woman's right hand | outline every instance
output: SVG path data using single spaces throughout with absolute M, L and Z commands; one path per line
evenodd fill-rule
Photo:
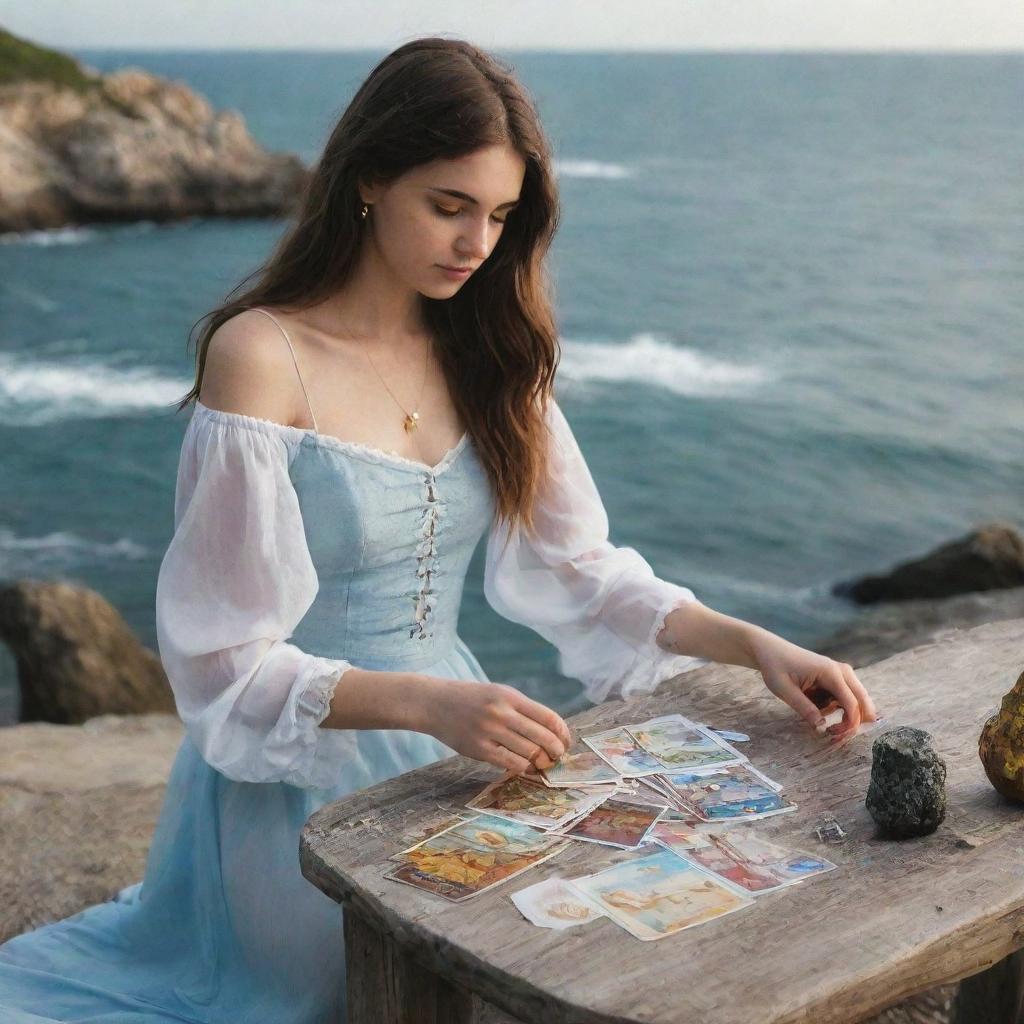
M 511 686 L 504 684 L 431 677 L 427 697 L 426 731 L 459 753 L 493 765 L 516 775 L 530 768 L 548 768 L 573 744 L 569 726 L 555 711 L 533 700 Z

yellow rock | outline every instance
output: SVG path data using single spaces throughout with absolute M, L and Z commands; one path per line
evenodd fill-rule
M 989 780 L 997 791 L 1015 801 L 1024 802 L 1024 672 L 1022 672 L 1013 687 L 1002 699 L 1000 710 L 988 719 L 984 726 L 979 739 L 979 755 Z

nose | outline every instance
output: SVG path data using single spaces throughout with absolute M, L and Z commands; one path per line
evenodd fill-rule
M 472 257 L 479 261 L 483 261 L 489 255 L 489 244 L 487 219 L 485 218 L 480 225 L 468 231 L 460 240 L 459 248 L 463 258 Z

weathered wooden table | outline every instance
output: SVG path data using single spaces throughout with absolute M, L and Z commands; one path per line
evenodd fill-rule
M 765 689 L 757 672 L 712 664 L 677 678 L 646 699 L 600 705 L 571 719 L 582 733 L 675 711 L 720 728 L 740 728 L 752 737 L 742 748 L 754 764 L 782 783 L 799 810 L 745 826 L 789 846 L 820 852 L 839 865 L 836 870 L 758 899 L 757 905 L 655 942 L 640 942 L 606 918 L 565 932 L 541 929 L 523 920 L 508 894 L 546 877 L 588 874 L 625 855 L 610 848 L 580 843 L 539 866 L 460 905 L 382 878 L 389 856 L 408 845 L 406 837 L 462 805 L 498 773 L 461 756 L 420 769 L 322 808 L 307 821 L 299 846 L 303 875 L 343 906 L 351 1024 L 407 1022 L 700 1022 L 704 1024 L 852 1024 L 936 985 L 971 977 L 961 988 L 959 1020 L 973 1024 L 1016 1024 L 1020 1019 L 1020 969 L 1024 939 L 1024 808 L 1007 801 L 989 785 L 977 756 L 981 727 L 1024 667 L 1024 619 L 983 625 L 858 670 L 886 722 L 832 750 Z M 899 723 L 926 728 L 948 767 L 946 820 L 933 835 L 899 842 L 878 839 L 864 804 L 874 736 Z M 841 845 L 819 844 L 813 829 L 830 811 L 849 834 Z

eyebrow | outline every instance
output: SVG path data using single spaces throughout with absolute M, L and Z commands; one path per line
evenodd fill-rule
M 431 191 L 440 192 L 466 201 L 474 205 L 478 205 L 478 200 L 466 193 L 455 189 L 436 187 L 428 187 Z M 519 204 L 520 200 L 516 199 L 501 204 L 495 209 L 513 208 Z

